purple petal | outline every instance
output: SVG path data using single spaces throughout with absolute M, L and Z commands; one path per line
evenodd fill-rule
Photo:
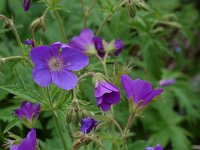
M 132 95 L 133 93 L 134 103 L 136 106 L 137 104 L 140 100 L 145 100 L 148 95 L 152 92 L 152 85 L 148 82 L 138 79 L 134 80 L 133 80 L 132 84 L 133 88 Z
M 61 56 L 64 62 L 65 67 L 66 66 L 65 68 L 68 70 L 78 71 L 82 69 L 83 68 L 88 65 L 89 61 L 89 58 L 84 54 L 79 51 L 78 51 L 75 49 L 68 47 L 66 47 L 62 49 Z
M 112 93 L 107 93 L 103 95 L 103 102 L 105 102 L 109 104 L 115 104 L 119 103 L 120 99 L 120 93 L 118 92 L 110 92 Z
M 124 89 L 128 99 L 130 99 L 133 95 L 133 83 L 132 85 L 133 81 L 130 77 L 126 75 L 122 75 L 121 78 L 122 85 Z
M 175 83 L 175 80 L 173 79 L 162 79 L 164 80 L 160 80 L 159 85 L 162 86 L 166 86 L 171 85 Z
M 104 102 L 100 104 L 99 107 L 101 107 L 101 108 L 104 112 L 110 110 L 111 104 L 109 104 Z
M 163 92 L 163 89 L 155 89 L 157 90 L 153 90 L 149 96 L 148 94 L 148 96 L 142 104 L 142 106 L 144 106 L 148 104 L 152 99 Z
M 78 80 L 77 76 L 72 72 L 65 70 L 61 70 L 63 71 L 56 72 L 52 72 L 52 82 L 59 87 L 66 90 L 70 90 L 74 88 L 75 88 L 76 85 Z
M 39 63 L 41 64 L 36 65 L 33 70 L 33 80 L 38 84 L 43 87 L 47 87 L 51 82 L 51 73 L 48 69 L 48 68 L 45 64 Z
M 154 150 L 154 147 L 148 147 L 144 150 Z
M 157 144 L 154 150 L 163 150 L 162 146 L 159 144 Z
M 92 30 L 85 28 L 87 29 L 83 29 L 80 34 L 80 37 L 84 39 L 86 43 L 87 42 L 88 44 L 92 44 L 94 42 L 92 40 L 94 36 L 94 34 Z
M 10 148 L 10 150 L 19 150 L 18 147 L 18 145 L 12 145 Z
M 110 93 L 113 91 L 108 88 L 104 88 L 106 87 L 102 85 L 106 84 L 104 83 L 100 81 L 99 80 L 97 87 L 95 89 L 95 97 L 100 97 L 104 94 L 106 93 Z
M 92 40 L 94 36 L 94 33 L 89 29 L 85 29 L 81 31 L 80 36 L 76 36 L 71 39 L 69 43 L 69 47 L 70 46 L 77 49 L 82 51 L 87 50 L 87 46 L 89 45 L 93 45 L 93 41 Z
M 80 130 L 84 133 L 89 133 L 92 129 L 96 127 L 97 123 L 98 122 L 94 119 L 89 117 L 90 118 L 86 118 L 82 119 L 81 128 Z
M 32 48 L 30 54 L 30 56 L 32 60 L 35 65 L 38 64 L 43 63 L 47 63 L 49 60 L 51 56 L 50 57 L 49 48 L 48 46 L 37 46 L 39 47 Z
M 22 140 L 22 141 L 18 147 L 18 150 L 35 150 L 36 148 L 37 142 L 36 137 L 36 133 L 35 129 L 31 129 L 31 130 L 28 134 L 26 138 Z
M 124 45 L 124 44 L 119 38 L 115 40 L 114 46 L 116 50 L 114 53 L 116 56 L 120 54 L 122 52 Z

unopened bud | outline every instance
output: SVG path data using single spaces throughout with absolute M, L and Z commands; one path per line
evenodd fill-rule
M 42 29 L 43 31 L 44 32 L 46 28 L 45 18 L 43 16 L 41 17 L 36 19 L 32 22 L 30 26 L 30 29 L 33 35 L 35 33 L 39 30 Z
M 134 3 L 130 0 L 128 1 L 127 2 L 127 7 L 129 15 L 131 18 L 134 18 L 136 14 L 136 7 Z

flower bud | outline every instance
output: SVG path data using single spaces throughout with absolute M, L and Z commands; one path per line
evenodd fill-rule
M 42 15 L 42 17 L 36 19 L 32 22 L 30 26 L 30 29 L 33 35 L 35 33 L 39 30 L 42 29 L 44 33 L 46 29 L 46 26 L 45 19 Z
M 129 15 L 131 18 L 134 18 L 136 14 L 136 8 L 135 4 L 131 1 L 127 1 L 127 7 Z

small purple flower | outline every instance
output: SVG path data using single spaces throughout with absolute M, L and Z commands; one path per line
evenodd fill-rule
M 119 103 L 120 99 L 120 92 L 118 88 L 116 86 L 109 82 L 106 82 L 98 81 L 97 85 L 95 89 L 95 96 L 97 101 L 98 107 L 99 107 L 104 111 L 108 111 L 110 109 L 111 105 Z
M 15 145 L 17 144 L 11 146 L 10 149 L 11 150 L 36 150 L 37 144 L 36 134 L 36 130 L 34 129 L 30 129 L 32 130 L 28 133 L 26 138 L 22 140 L 20 144 L 19 145 Z
M 14 111 L 14 115 L 21 119 L 25 121 L 26 125 L 30 127 L 31 128 L 34 124 L 39 115 L 40 110 L 41 108 L 41 106 L 38 102 L 35 106 L 34 103 L 28 102 L 23 102 L 19 109 L 18 109 Z
M 103 39 L 99 37 L 94 37 L 93 40 L 93 42 L 97 51 L 97 52 L 100 57 L 104 57 L 105 53 L 104 47 L 103 44 Z
M 70 90 L 74 88 L 76 85 L 78 80 L 77 77 L 72 71 L 78 71 L 82 69 L 86 66 L 88 65 L 89 61 L 88 57 L 84 54 L 77 50 L 68 46 L 68 45 L 59 43 L 61 42 L 57 42 L 49 46 L 39 46 L 35 48 L 32 49 L 30 53 L 31 58 L 34 64 L 33 75 L 33 80 L 38 84 L 43 87 L 47 87 L 52 82 L 59 87 L 66 90 Z
M 119 38 L 115 40 L 114 47 L 116 50 L 114 53 L 117 57 L 122 51 L 124 46 L 124 44 Z
M 80 34 L 79 36 L 76 36 L 71 39 L 69 43 L 69 46 L 75 48 L 79 50 L 84 51 L 88 50 L 88 48 L 93 47 L 94 47 L 93 39 L 94 35 L 93 31 L 89 29 L 85 28 L 87 29 L 83 29 Z
M 87 118 L 82 119 L 82 121 L 80 131 L 84 133 L 88 133 L 93 129 L 95 129 L 98 123 L 95 119 L 89 117 Z
M 154 147 L 148 147 L 144 150 L 163 150 L 162 146 L 159 144 L 158 144 Z
M 35 46 L 35 43 L 33 39 L 30 40 L 28 39 L 24 41 L 24 44 L 30 46 L 32 48 L 36 47 Z
M 31 5 L 31 0 L 24 0 L 23 5 L 25 11 L 28 11 Z
M 131 100 L 129 99 L 133 98 L 134 104 L 134 106 L 140 105 L 140 109 L 141 108 L 145 106 L 150 103 L 152 99 L 163 92 L 163 89 L 159 89 L 153 90 L 152 87 L 151 83 L 144 81 L 140 79 L 138 79 L 132 80 L 129 76 L 125 75 L 122 75 L 121 78 L 122 84 L 125 91 L 128 99 Z
M 162 79 L 164 80 L 160 80 L 159 83 L 160 86 L 166 86 L 171 85 L 175 83 L 175 80 L 173 79 Z

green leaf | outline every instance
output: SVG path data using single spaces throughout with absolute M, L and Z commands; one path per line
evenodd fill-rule
M 11 121 L 10 120 L 3 132 L 4 134 L 8 132 L 11 128 L 15 126 L 19 119 L 17 118 L 15 119 Z

